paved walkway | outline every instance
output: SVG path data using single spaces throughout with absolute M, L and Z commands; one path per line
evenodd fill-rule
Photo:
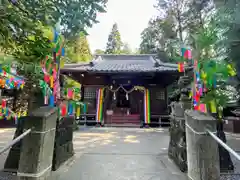
M 15 129 L 16 128 L 0 128 L 0 149 L 1 149 L 12 140 L 14 135 Z M 6 152 L 1 155 L 0 156 L 0 169 L 1 171 L 4 167 L 4 164 L 8 154 L 8 151 Z
M 103 180 L 169 180 L 187 180 L 186 176 L 178 170 L 171 160 L 169 160 L 167 155 L 168 141 L 169 143 L 168 129 L 161 129 L 117 128 L 81 128 L 79 131 L 74 133 L 74 148 L 76 153 L 73 159 L 66 164 L 62 166 L 58 172 L 54 173 L 53 180 Z M 4 147 L 13 137 L 15 129 L 14 128 L 10 129 L 0 128 L 0 149 Z M 236 134 L 226 133 L 228 143 L 235 151 L 240 152 L 240 148 L 239 144 L 240 138 L 240 134 Z M 240 173 L 240 162 L 236 158 L 232 157 L 235 167 L 235 173 Z M 7 152 L 0 156 L 0 170 L 2 169 L 7 155 Z M 2 176 L 0 174 L 0 180 L 2 180 Z
M 84 129 L 82 127 L 79 131 L 74 133 L 74 148 L 76 153 L 73 159 L 63 166 L 60 169 L 55 175 L 56 179 L 63 180 L 125 180 L 125 179 L 132 180 L 178 180 L 185 180 L 187 179 L 184 174 L 180 173 L 173 163 L 168 158 L 167 154 L 168 142 L 169 142 L 168 129 L 161 129 L 117 128 L 88 128 Z M 10 129 L 0 128 L 0 149 L 4 147 L 13 137 L 15 129 L 13 128 Z M 228 143 L 235 151 L 240 152 L 240 134 L 236 134 L 226 133 L 227 141 Z M 240 162 L 234 157 L 232 157 L 235 167 L 235 173 L 240 173 Z M 0 170 L 2 169 L 8 152 L 7 152 L 0 156 Z
M 55 178 L 61 180 L 139 180 L 187 180 L 185 174 L 181 173 L 168 157 L 167 153 L 169 138 L 168 133 L 168 129 L 156 129 L 122 128 L 91 128 L 93 129 L 81 130 L 74 134 L 74 147 L 76 154 L 72 161 L 65 165 L 55 174 Z

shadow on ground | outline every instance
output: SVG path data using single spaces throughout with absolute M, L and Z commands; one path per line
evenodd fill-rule
M 75 156 L 72 161 L 62 167 L 59 171 L 55 173 L 55 178 L 61 180 L 140 180 L 187 180 L 185 174 L 181 173 L 172 162 L 168 159 L 167 151 L 169 140 L 168 129 L 145 129 L 123 128 L 93 128 L 87 130 L 76 132 L 74 136 L 74 140 Z

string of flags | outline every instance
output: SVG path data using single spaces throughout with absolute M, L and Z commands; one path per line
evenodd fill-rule
M 19 77 L 15 74 L 13 73 L 16 73 L 16 70 L 12 68 L 10 69 L 8 65 L 7 68 L 0 67 L 0 87 L 2 88 L 11 89 L 15 89 L 13 88 L 19 89 L 24 87 L 25 81 L 20 77 Z
M 185 72 L 185 63 L 180 62 L 179 64 L 178 62 L 178 71 L 181 72 Z
M 39 82 L 44 94 L 44 104 L 52 106 L 52 107 L 56 105 L 57 99 L 60 99 L 60 91 L 59 74 L 60 66 L 61 68 L 64 64 L 63 60 L 61 58 L 65 53 L 63 46 L 64 46 L 64 40 L 63 36 L 58 33 L 55 29 L 49 28 L 46 32 L 45 30 L 45 35 L 49 38 L 50 42 L 54 44 L 54 47 L 51 55 L 47 56 L 46 57 L 41 63 L 42 71 L 44 74 L 44 79 Z
M 16 69 L 13 68 L 9 65 L 0 65 L 0 87 L 3 89 L 23 89 L 25 83 L 24 79 L 23 79 L 17 75 Z M 7 99 L 3 98 L 1 103 L 0 110 L 0 119 L 8 120 L 13 118 L 15 120 L 15 124 L 17 124 L 17 121 L 19 117 L 24 116 L 28 113 L 25 111 L 22 113 L 16 113 L 11 110 L 7 105 Z
M 190 49 L 186 48 L 181 48 L 181 55 L 184 60 L 184 61 L 183 62 L 179 62 L 178 65 L 178 71 L 181 72 L 185 72 L 186 67 L 188 63 L 188 62 L 185 61 L 185 60 L 192 61 L 192 54 Z
M 225 80 L 230 76 L 234 76 L 236 75 L 236 71 L 233 67 L 232 65 L 224 63 L 218 63 L 214 60 L 210 60 L 200 63 L 196 60 L 193 60 L 191 50 L 182 48 L 182 58 L 188 61 L 190 60 L 192 61 L 194 74 L 192 86 L 192 91 L 190 94 L 191 99 L 192 97 L 193 106 L 194 110 L 197 110 L 205 113 L 210 112 L 215 114 L 220 112 L 218 112 L 218 111 L 216 98 L 213 91 L 217 89 L 217 81 L 219 77 L 220 77 Z M 185 67 L 187 63 L 184 61 L 185 62 L 178 63 L 178 68 L 179 72 L 185 72 Z M 202 100 L 208 96 L 208 95 L 213 97 L 209 98 L 208 98 L 207 102 Z
M 60 99 L 60 93 L 59 72 L 60 68 L 64 66 L 64 61 L 60 58 L 65 55 L 64 46 L 64 37 L 58 33 L 55 29 L 49 28 L 44 31 L 46 37 L 50 40 L 50 42 L 54 44 L 52 55 L 46 56 L 46 57 L 41 63 L 42 71 L 44 74 L 44 79 L 39 81 L 39 82 L 44 94 L 44 104 L 46 105 L 55 106 L 58 99 Z M 59 106 L 59 115 L 62 117 L 69 115 L 75 115 L 78 119 L 80 116 L 81 112 L 86 112 L 87 108 L 86 104 L 83 103 L 78 100 L 77 101 L 76 95 L 80 93 L 80 89 L 76 88 L 67 88 L 64 92 L 64 97 L 65 95 L 67 101 L 62 101 L 60 105 Z
M 80 94 L 80 89 L 78 88 L 66 88 L 64 91 L 64 97 L 65 97 L 67 101 L 61 103 L 59 110 L 60 116 L 65 117 L 63 116 L 71 115 L 75 115 L 76 118 L 79 119 L 81 114 L 81 112 L 86 113 L 87 111 L 87 107 L 86 103 L 80 102 L 77 97 L 77 94 Z

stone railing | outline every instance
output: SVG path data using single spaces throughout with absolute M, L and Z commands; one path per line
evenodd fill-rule
M 62 163 L 66 162 L 70 158 L 74 155 L 73 146 L 73 127 L 74 117 L 69 116 L 59 120 L 58 113 L 58 109 L 54 107 L 55 108 L 44 106 L 46 107 L 41 107 L 33 111 L 30 115 L 26 117 L 19 123 L 16 131 L 14 137 L 15 138 L 22 134 L 26 129 L 30 129 L 32 131 L 26 137 L 11 147 L 7 159 L 5 163 L 4 171 L 9 171 L 16 172 L 19 180 L 24 179 L 24 180 L 33 179 L 37 180 L 44 179 L 51 179 L 51 172 L 58 169 Z

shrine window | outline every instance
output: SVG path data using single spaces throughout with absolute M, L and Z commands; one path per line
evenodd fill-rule
M 159 90 L 161 91 L 157 91 L 156 94 L 156 99 L 159 100 L 165 100 L 165 91 L 163 90 Z
M 84 92 L 84 103 L 88 104 L 87 105 L 87 114 L 94 114 L 96 111 L 96 94 L 97 88 L 95 87 L 85 87 Z
M 88 87 L 86 87 L 84 91 L 84 99 L 96 99 L 96 88 Z

